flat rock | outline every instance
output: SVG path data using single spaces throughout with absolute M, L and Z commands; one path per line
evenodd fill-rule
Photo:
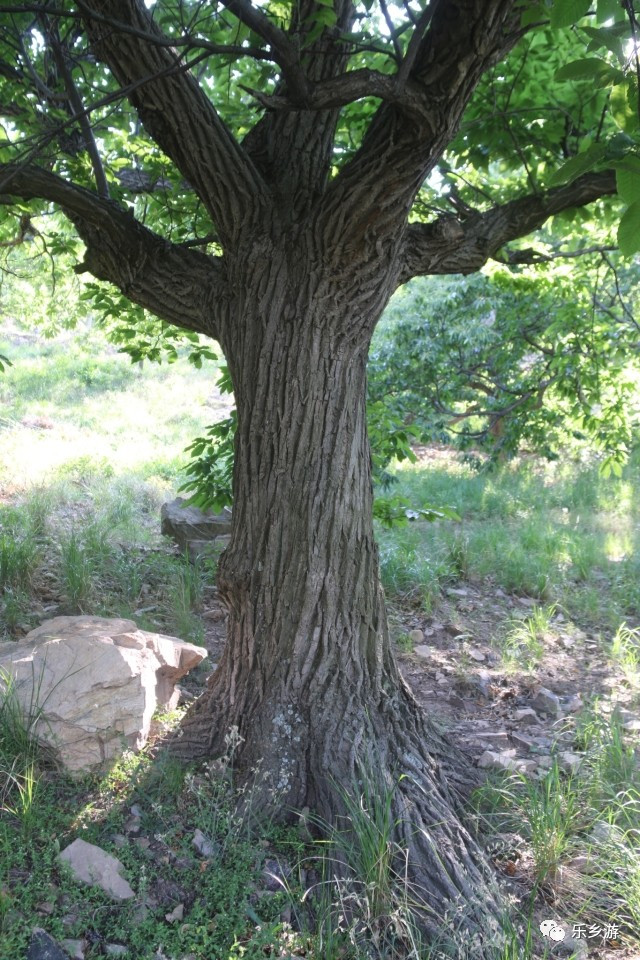
M 161 509 L 161 533 L 172 538 L 182 550 L 187 550 L 189 541 L 210 541 L 219 536 L 231 534 L 231 511 L 226 509 L 220 514 L 215 514 L 210 511 L 203 511 L 194 506 L 187 505 L 187 500 L 179 497 L 174 500 L 163 505 Z
M 67 864 L 76 880 L 91 886 L 98 886 L 114 900 L 123 901 L 134 897 L 134 893 L 128 882 L 120 875 L 124 868 L 122 864 L 118 859 L 97 846 L 78 838 L 61 852 L 58 859 L 63 863 Z
M 419 644 L 413 648 L 413 652 L 418 656 L 425 659 L 429 659 L 433 650 L 427 645 L 423 644 Z
M 409 633 L 409 638 L 413 644 L 422 644 L 424 638 L 424 634 L 422 630 L 418 628 L 414 628 Z
M 169 636 L 139 630 L 132 620 L 80 616 L 60 617 L 46 621 L 17 643 L 6 643 L 0 646 L 0 693 L 3 687 L 2 676 L 11 676 L 19 706 L 27 713 L 39 707 L 40 714 L 34 728 L 39 739 L 56 750 L 63 765 L 71 772 L 99 771 L 106 768 L 127 749 L 140 749 L 148 739 L 152 716 L 158 707 L 173 708 L 178 700 L 174 683 L 207 656 L 206 649 Z
M 468 651 L 470 656 L 474 661 L 479 662 L 483 662 L 486 660 L 486 656 L 483 652 L 476 648 L 473 648 Z
M 529 750 L 535 745 L 535 741 L 532 738 L 525 735 L 517 732 L 512 732 L 511 737 L 512 741 L 519 747 Z
M 32 935 L 28 947 L 26 960 L 69 960 L 68 956 L 53 938 L 43 928 L 33 928 Z

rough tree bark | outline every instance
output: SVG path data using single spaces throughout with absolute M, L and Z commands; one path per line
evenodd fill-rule
M 240 774 L 254 781 L 261 805 L 286 816 L 307 806 L 331 822 L 344 811 L 341 789 L 350 789 L 365 768 L 381 793 L 393 789 L 394 840 L 408 852 L 411 879 L 425 899 L 425 926 L 435 936 L 446 917 L 468 928 L 467 956 L 487 957 L 495 946 L 500 905 L 488 863 L 460 820 L 454 795 L 461 762 L 417 704 L 399 674 L 388 635 L 372 522 L 372 483 L 365 417 L 366 356 L 375 325 L 396 286 L 417 274 L 472 272 L 509 241 L 537 228 L 552 214 L 615 191 L 613 174 L 589 174 L 548 193 L 527 197 L 460 220 L 445 217 L 426 225 L 407 224 L 417 191 L 449 142 L 481 73 L 507 53 L 520 36 L 520 6 L 511 0 L 434 0 L 419 20 L 395 76 L 362 70 L 345 73 L 349 50 L 338 36 L 353 24 L 354 10 L 348 0 L 335 0 L 336 30 L 324 34 L 301 60 L 299 39 L 316 7 L 315 0 L 303 0 L 287 33 L 247 0 L 227 0 L 225 6 L 267 44 L 257 54 L 278 63 L 280 80 L 264 114 L 241 144 L 234 139 L 208 97 L 139 0 L 82 0 L 81 15 L 95 54 L 116 78 L 149 133 L 195 190 L 217 232 L 224 255 L 214 258 L 171 243 L 140 224 L 122 207 L 25 160 L 0 166 L 0 202 L 41 197 L 55 203 L 72 221 L 88 249 L 82 267 L 165 320 L 218 338 L 230 366 L 238 409 L 232 539 L 219 564 L 218 586 L 230 614 L 227 647 L 207 691 L 189 712 L 175 750 L 187 757 L 214 757 L 225 751 L 225 735 L 235 726 L 244 741 L 234 757 Z M 336 176 L 329 178 L 339 107 L 369 94 L 381 101 L 358 150 Z
M 250 778 L 256 809 L 287 816 L 308 806 L 330 823 L 345 812 L 340 791 L 355 789 L 364 769 L 381 794 L 392 788 L 396 839 L 409 852 L 411 879 L 429 906 L 427 924 L 435 934 L 445 915 L 460 909 L 481 940 L 488 932 L 495 941 L 496 901 L 483 857 L 454 812 L 455 757 L 428 719 L 424 717 L 398 671 L 389 638 L 372 522 L 372 485 L 366 425 L 366 363 L 370 333 L 395 284 L 394 271 L 379 263 L 377 289 L 335 282 L 326 269 L 311 269 L 304 235 L 285 252 L 273 249 L 240 277 L 236 320 L 223 344 L 233 378 L 238 407 L 232 540 L 218 564 L 218 591 L 229 612 L 227 645 L 208 689 L 188 715 L 175 750 L 186 757 L 215 757 L 225 752 L 225 735 L 235 726 L 243 740 L 235 761 L 240 778 Z

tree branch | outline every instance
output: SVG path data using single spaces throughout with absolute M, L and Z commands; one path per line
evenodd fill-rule
M 234 138 L 193 76 L 179 71 L 180 60 L 176 52 L 138 34 L 148 34 L 165 39 L 139 0 L 79 0 L 79 7 L 85 12 L 88 34 L 99 58 L 104 61 L 121 84 L 126 87 L 152 77 L 138 86 L 129 98 L 152 137 L 193 186 L 214 219 L 224 245 L 233 244 L 241 230 L 246 230 L 268 202 L 268 192 L 259 174 L 246 153 Z M 126 33 L 96 21 L 94 14 L 120 21 L 134 28 L 135 33 Z
M 280 111 L 313 110 L 317 111 L 340 107 L 367 97 L 379 98 L 384 101 L 401 105 L 407 113 L 424 114 L 424 92 L 419 85 L 410 82 L 400 86 L 397 77 L 366 68 L 360 68 L 320 82 L 308 83 L 306 101 L 300 102 L 291 97 L 288 88 L 281 94 L 267 94 L 249 87 L 242 87 L 267 109 Z
M 401 67 L 400 88 L 411 83 L 421 91 L 419 110 L 407 111 L 403 103 L 383 103 L 371 122 L 358 152 L 344 167 L 329 189 L 319 220 L 318 231 L 332 234 L 331 225 L 341 233 L 343 247 L 340 252 L 361 250 L 368 256 L 369 239 L 379 246 L 388 239 L 391 245 L 422 183 L 456 133 L 464 110 L 484 72 L 511 49 L 518 38 L 517 28 L 522 10 L 510 0 L 435 0 L 426 32 L 424 22 L 413 28 L 422 36 L 419 45 L 409 43 L 411 69 L 407 77 Z M 388 249 L 387 255 L 395 256 L 395 250 Z
M 463 220 L 452 217 L 443 217 L 426 224 L 410 224 L 406 231 L 399 285 L 414 276 L 429 274 L 467 274 L 477 271 L 507 243 L 540 228 L 548 218 L 567 209 L 584 206 L 602 197 L 616 194 L 615 172 L 605 171 L 601 173 L 588 173 L 567 184 L 537 195 L 531 195 L 496 206 L 484 213 L 476 213 Z
M 304 106 L 308 98 L 309 88 L 308 81 L 301 64 L 298 50 L 284 31 L 271 21 L 263 11 L 253 6 L 250 0 L 223 0 L 224 6 L 243 23 L 269 44 L 274 53 L 275 58 L 282 69 L 290 99 L 298 105 Z
M 67 61 L 67 52 L 61 43 L 56 23 L 49 30 L 49 38 L 55 61 L 64 83 L 68 99 L 72 112 L 80 116 L 80 126 L 92 166 L 98 195 L 104 198 L 109 198 L 109 188 L 101 158 L 88 116 L 84 111 L 84 105 L 75 85 L 71 71 Z
M 27 200 L 40 199 L 52 202 L 72 221 L 87 248 L 84 262 L 76 268 L 77 272 L 90 272 L 98 279 L 112 283 L 129 299 L 147 309 L 155 315 L 177 326 L 218 339 L 227 295 L 225 271 L 222 260 L 169 242 L 143 226 L 125 209 L 115 202 L 101 198 L 85 189 L 69 183 L 57 175 L 36 167 L 0 164 L 0 203 L 10 203 L 17 198 Z

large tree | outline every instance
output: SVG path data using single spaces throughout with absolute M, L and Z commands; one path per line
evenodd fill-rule
M 332 821 L 344 808 L 340 788 L 367 772 L 381 791 L 392 787 L 396 839 L 408 855 L 410 875 L 426 899 L 425 926 L 435 933 L 445 916 L 473 931 L 467 949 L 483 956 L 494 938 L 499 907 L 487 863 L 456 813 L 455 788 L 462 773 L 454 751 L 419 708 L 399 673 L 389 639 L 372 523 L 372 484 L 365 414 L 367 352 L 374 328 L 394 289 L 416 275 L 472 273 L 494 255 L 519 260 L 513 243 L 556 215 L 616 193 L 615 161 L 630 204 L 622 237 L 630 249 L 637 185 L 635 72 L 637 47 L 622 43 L 638 27 L 632 1 L 598 0 L 600 26 L 570 26 L 588 12 L 589 2 L 557 0 L 554 6 L 523 0 L 403 0 L 402 4 L 356 0 L 220 0 L 76 0 L 4 2 L 0 11 L 0 110 L 5 117 L 0 169 L 6 245 L 33 235 L 35 216 L 55 207 L 70 220 L 86 249 L 78 270 L 116 287 L 124 299 L 168 323 L 219 341 L 228 363 L 237 404 L 232 538 L 219 563 L 218 588 L 229 613 L 227 648 L 207 690 L 187 716 L 177 748 L 185 757 L 212 757 L 225 751 L 225 737 L 234 726 L 243 739 L 236 755 L 239 773 L 255 781 L 262 805 L 286 812 L 308 807 Z M 584 40 L 594 44 L 598 55 L 567 79 L 553 78 Z M 53 256 L 67 242 L 59 231 L 45 242 Z

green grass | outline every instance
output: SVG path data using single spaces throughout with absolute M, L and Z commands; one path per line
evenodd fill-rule
M 593 924 L 615 923 L 620 927 L 625 945 L 640 941 L 640 873 L 637 851 L 640 828 L 640 774 L 632 746 L 624 740 L 619 715 L 606 715 L 595 702 L 574 720 L 574 740 L 576 748 L 585 751 L 585 760 L 575 775 L 564 774 L 556 761 L 539 781 L 519 775 L 509 775 L 488 783 L 475 793 L 474 802 L 485 825 L 500 838 L 512 836 L 510 847 L 498 855 L 498 859 L 516 861 L 520 880 L 528 885 L 533 899 L 541 892 L 545 901 L 554 903 L 554 915 L 561 916 L 569 923 L 584 921 Z
M 556 610 L 555 604 L 547 607 L 541 606 L 535 606 L 530 616 L 510 621 L 500 645 L 503 662 L 507 669 L 523 669 L 529 671 L 533 671 L 543 657 L 545 649 L 545 642 L 551 629 L 551 622 Z
M 627 681 L 632 686 L 637 688 L 640 684 L 640 629 L 630 629 L 626 624 L 622 622 L 612 639 L 610 652 L 611 658 L 621 669 Z
M 407 528 L 378 529 L 383 582 L 389 594 L 411 599 L 430 611 L 446 586 L 465 579 L 513 594 L 536 598 L 543 604 L 558 604 L 574 618 L 590 626 L 615 631 L 622 620 L 640 616 L 640 571 L 638 553 L 638 504 L 640 500 L 640 453 L 636 453 L 620 478 L 602 478 L 595 463 L 580 466 L 521 461 L 481 473 L 451 457 L 424 458 L 418 464 L 398 466 L 394 491 L 408 498 L 417 509 L 426 504 L 454 507 L 462 522 L 414 523 Z

